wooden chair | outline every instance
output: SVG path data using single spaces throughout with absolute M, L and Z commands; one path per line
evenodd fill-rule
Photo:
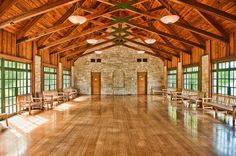
M 32 94 L 29 94 L 25 95 L 21 95 L 17 96 L 17 104 L 19 107 L 18 106 L 19 110 L 19 114 L 23 113 L 22 112 L 22 109 L 27 108 L 28 108 L 29 114 L 30 116 L 31 114 L 31 110 L 35 108 L 37 108 L 42 110 L 43 105 L 42 98 L 33 98 Z
M 8 114 L 6 113 L 0 113 L 0 117 L 5 119 L 6 123 L 7 128 L 9 126 L 8 121 Z

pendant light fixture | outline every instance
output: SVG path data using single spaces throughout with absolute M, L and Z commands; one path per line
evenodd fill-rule
M 146 52 L 142 50 L 140 50 L 136 52 L 139 54 L 144 54 Z
M 165 24 L 172 24 L 178 21 L 180 17 L 177 15 L 175 15 L 171 14 L 173 15 L 169 15 L 163 16 L 160 20 L 161 22 Z M 171 12 L 170 9 L 170 3 L 169 6 L 169 12 Z
M 71 23 L 76 24 L 82 24 L 86 22 L 87 20 L 87 18 L 79 15 L 70 15 L 72 16 L 68 16 L 70 17 L 68 18 Z M 75 13 L 79 6 L 78 7 L 79 3 L 80 2 L 77 2 L 75 7 L 74 12 Z
M 87 39 L 86 41 L 90 44 L 95 44 L 99 41 L 96 39 Z
M 102 51 L 98 50 L 94 52 L 96 53 L 94 54 L 102 54 Z
M 156 39 L 153 39 L 149 38 L 151 39 L 145 39 L 145 42 L 148 44 L 154 44 L 156 41 Z

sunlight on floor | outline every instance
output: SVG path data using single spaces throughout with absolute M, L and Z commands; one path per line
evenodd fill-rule
M 10 125 L 11 125 L 18 128 L 22 131 L 26 133 L 28 133 L 32 131 L 34 129 L 43 124 L 47 122 L 48 120 L 42 117 L 37 115 L 28 117 L 26 119 L 24 116 L 18 115 L 16 116 L 15 116 L 9 119 L 9 121 Z
M 71 106 L 72 108 L 72 105 L 67 103 L 64 103 L 60 105 L 53 109 L 53 110 L 62 111 L 68 110 Z
M 73 101 L 80 102 L 85 101 L 89 99 L 89 96 L 81 96 L 83 97 L 79 97 L 73 100 Z

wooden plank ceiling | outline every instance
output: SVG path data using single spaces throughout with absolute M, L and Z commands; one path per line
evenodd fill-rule
M 79 57 L 93 53 L 94 50 L 103 50 L 118 45 L 122 45 L 135 50 L 142 50 L 142 48 L 137 48 L 135 45 L 153 50 L 145 52 L 163 59 L 170 60 L 172 56 L 179 57 L 181 53 L 191 54 L 191 48 L 196 47 L 204 49 L 206 39 L 212 39 L 224 42 L 229 42 L 229 33 L 236 31 L 236 1 L 232 0 L 131 0 L 43 0 L 0 0 L 0 28 L 16 34 L 17 38 L 17 44 L 33 41 L 37 42 L 39 50 L 49 49 L 51 55 L 58 55 L 62 58 L 67 57 L 68 61 L 73 60 Z M 180 20 L 173 24 L 163 24 L 160 20 L 161 16 L 175 14 L 180 16 Z M 71 24 L 68 18 L 71 15 L 78 15 L 85 16 L 88 20 L 84 24 L 78 25 Z M 95 45 L 89 45 L 85 40 L 91 38 L 99 39 L 99 43 Z M 148 38 L 154 38 L 158 41 L 152 45 L 148 45 L 143 42 Z

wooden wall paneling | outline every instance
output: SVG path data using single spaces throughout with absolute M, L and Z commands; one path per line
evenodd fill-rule
M 230 35 L 230 56 L 235 56 L 236 58 L 236 32 L 231 34 Z

